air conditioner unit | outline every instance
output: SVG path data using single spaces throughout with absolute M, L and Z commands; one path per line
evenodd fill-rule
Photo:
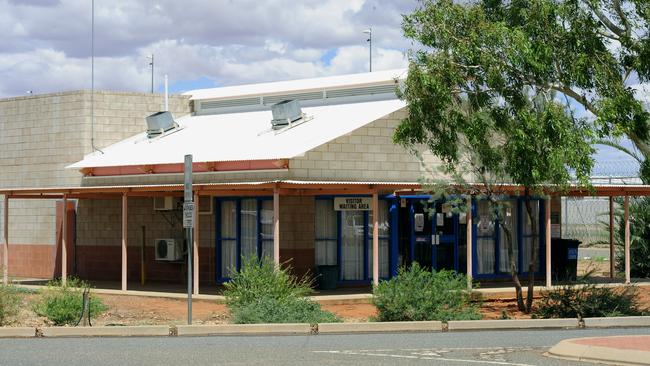
M 158 261 L 176 261 L 182 259 L 183 253 L 182 243 L 173 239 L 155 239 L 155 259 Z
M 174 200 L 172 196 L 165 196 L 163 197 L 154 197 L 154 210 L 157 211 L 166 211 L 173 210 L 174 206 Z

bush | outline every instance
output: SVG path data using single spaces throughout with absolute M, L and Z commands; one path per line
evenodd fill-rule
M 6 286 L 0 284 L 0 326 L 6 325 L 10 323 L 14 317 L 18 314 L 20 305 L 22 301 L 19 290 L 13 286 L 10 285 Z
M 267 297 L 239 308 L 235 308 L 232 312 L 233 322 L 240 324 L 269 323 L 310 323 L 308 324 L 339 322 L 340 321 L 334 314 L 321 310 L 320 305 L 305 298 L 290 297 L 283 299 L 276 299 Z
M 426 271 L 415 262 L 409 269 L 400 268 L 397 276 L 390 280 L 381 282 L 375 289 L 373 302 L 378 310 L 378 321 L 386 321 L 461 320 L 480 319 L 481 315 L 476 305 L 471 303 L 471 294 L 466 291 L 467 282 L 464 275 L 445 270 L 437 272 Z
M 59 280 L 50 281 L 44 291 L 41 299 L 35 303 L 33 310 L 39 315 L 47 318 L 56 325 L 76 325 L 81 316 L 83 308 L 83 291 L 90 287 L 87 282 L 74 278 L 68 278 L 67 282 L 64 286 Z M 90 317 L 92 318 L 104 312 L 107 308 L 99 298 L 95 297 L 89 297 L 89 309 Z
M 601 317 L 630 316 L 642 314 L 636 298 L 636 288 L 633 286 L 628 286 L 616 289 L 607 287 L 598 287 L 594 284 L 584 284 L 576 286 L 564 286 L 558 289 L 541 292 L 542 300 L 533 315 L 540 318 L 570 318 Z
M 233 275 L 231 281 L 225 284 L 224 296 L 235 323 L 305 323 L 332 322 L 339 321 L 333 314 L 322 310 L 318 304 L 306 298 L 311 292 L 312 281 L 307 277 L 297 278 L 289 273 L 290 267 L 284 266 L 277 271 L 273 261 L 267 258 L 260 259 L 254 258 L 244 258 L 241 271 Z

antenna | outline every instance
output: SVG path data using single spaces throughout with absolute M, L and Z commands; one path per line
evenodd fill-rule
M 168 76 L 166 73 L 164 76 L 164 111 L 168 111 L 169 110 L 168 95 Z
M 102 153 L 104 152 L 97 148 L 96 147 L 94 141 L 94 121 L 95 117 L 94 112 L 94 54 L 94 11 L 95 1 L 93 0 L 91 7 L 92 11 L 91 20 L 91 147 L 93 151 L 98 151 Z

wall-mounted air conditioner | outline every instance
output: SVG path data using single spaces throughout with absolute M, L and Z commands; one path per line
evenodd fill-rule
M 161 197 L 163 196 L 159 197 L 154 197 L 154 210 L 157 211 L 166 211 L 173 210 L 174 208 L 174 198 L 171 196 L 167 196 Z
M 173 239 L 155 239 L 155 259 L 158 261 L 174 261 L 181 260 L 183 256 L 183 252 L 182 243 Z

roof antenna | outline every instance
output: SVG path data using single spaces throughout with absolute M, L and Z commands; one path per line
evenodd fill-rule
M 168 96 L 168 76 L 166 73 L 164 76 L 164 111 L 169 111 Z
M 95 2 L 96 1 L 92 0 L 92 5 L 91 28 L 91 147 L 93 152 L 98 151 L 103 154 L 104 153 L 100 149 L 96 148 L 94 141 L 94 118 L 95 120 L 94 111 L 94 16 L 95 12 L 94 11 Z

